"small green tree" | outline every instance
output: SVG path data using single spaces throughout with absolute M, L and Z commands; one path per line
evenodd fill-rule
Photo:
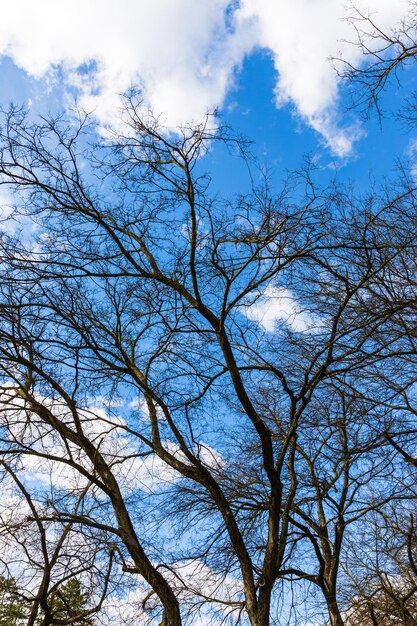
M 52 622 L 73 624 L 75 626 L 92 626 L 96 623 L 91 616 L 87 615 L 89 611 L 88 605 L 90 600 L 91 594 L 88 590 L 83 589 L 82 585 L 77 578 L 72 578 L 66 583 L 57 588 L 51 595 L 49 602 L 51 610 Z
M 89 613 L 89 604 L 91 593 L 83 588 L 78 578 L 73 578 L 52 592 L 49 598 L 49 604 L 51 611 L 52 624 L 56 623 L 60 624 L 65 623 L 77 626 L 94 626 L 95 622 Z M 30 603 L 20 595 L 14 578 L 7 578 L 0 575 L 0 626 L 23 626 L 30 613 Z M 44 616 L 38 614 L 37 625 L 41 626 L 44 620 Z
M 21 621 L 27 617 L 28 609 L 28 604 L 18 593 L 17 587 L 14 578 L 7 578 L 3 576 L 0 576 L 0 626 L 17 626 L 23 623 Z

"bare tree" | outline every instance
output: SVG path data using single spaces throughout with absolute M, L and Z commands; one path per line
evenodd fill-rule
M 348 576 L 350 583 L 348 588 L 349 604 L 346 623 L 353 626 L 357 624 L 385 626 L 397 624 L 411 626 L 416 623 L 417 618 L 415 553 L 415 536 L 413 514 L 407 515 L 405 506 L 390 506 L 376 513 L 365 529 L 363 533 L 352 539 Z M 365 544 L 367 549 L 362 549 Z
M 212 142 L 222 141 L 233 153 L 241 146 L 220 129 L 210 129 L 211 117 L 200 127 L 168 133 L 142 108 L 132 93 L 123 112 L 125 132 L 108 132 L 102 144 L 90 149 L 88 118 L 30 121 L 23 111 L 13 108 L 5 115 L 1 136 L 0 171 L 2 183 L 15 191 L 16 212 L 33 230 L 3 234 L 1 242 L 0 353 L 4 467 L 35 458 L 67 476 L 68 486 L 57 486 L 52 503 L 39 521 L 90 530 L 92 545 L 95 533 L 104 533 L 120 570 L 146 581 L 142 607 L 168 626 L 180 626 L 196 610 L 216 609 L 232 624 L 246 619 L 254 626 L 287 619 L 285 611 L 275 617 L 279 590 L 296 579 L 312 580 L 323 592 L 332 626 L 343 624 L 336 596 L 344 529 L 385 500 L 369 501 L 367 486 L 378 482 L 392 464 L 386 432 L 396 440 L 403 416 L 395 401 L 409 387 L 415 360 L 414 339 L 401 321 L 409 314 L 411 299 L 396 306 L 386 292 L 387 280 L 417 244 L 415 194 L 411 187 L 362 199 L 334 185 L 319 189 L 310 170 L 292 178 L 282 193 L 274 194 L 267 180 L 247 194 L 229 199 L 210 193 L 210 179 L 202 170 L 202 157 Z M 388 495 L 397 498 L 400 490 L 393 480 Z M 386 383 L 400 370 L 395 389 Z M 274 306 L 272 322 L 262 316 Z M 358 491 L 365 501 L 355 509 Z
M 389 29 L 383 29 L 378 22 L 378 15 L 370 12 L 365 13 L 354 7 L 349 20 L 353 27 L 355 34 L 351 44 L 358 47 L 362 54 L 361 63 L 357 66 L 353 65 L 342 58 L 335 60 L 336 69 L 341 77 L 351 82 L 353 89 L 353 97 L 354 105 L 369 113 L 370 109 L 375 109 L 380 117 L 382 116 L 381 101 L 381 94 L 394 82 L 398 87 L 401 82 L 401 74 L 403 70 L 413 65 L 417 57 L 417 8 L 415 2 L 410 0 L 408 12 L 401 22 L 394 25 Z M 415 122 L 415 95 L 411 95 L 406 106 L 402 110 L 401 115 L 410 121 Z
M 114 556 L 111 546 L 103 535 L 94 537 L 94 541 L 90 541 L 85 528 L 82 533 L 71 520 L 64 524 L 56 523 L 54 507 L 54 484 L 50 488 L 46 502 L 39 487 L 31 494 L 19 475 L 19 461 L 14 457 L 13 467 L 6 461 L 2 461 L 3 474 L 2 489 L 5 500 L 1 508 L 2 580 L 13 581 L 14 596 L 19 600 L 23 613 L 19 619 L 27 618 L 26 624 L 46 625 L 64 623 L 62 600 L 67 592 L 79 590 L 79 607 L 68 608 L 72 624 L 90 624 L 92 615 L 99 611 L 108 592 Z M 92 602 L 88 607 L 81 603 L 83 596 L 81 589 L 83 584 L 95 590 L 96 604 Z M 85 507 L 86 488 L 77 496 L 73 491 L 74 515 Z

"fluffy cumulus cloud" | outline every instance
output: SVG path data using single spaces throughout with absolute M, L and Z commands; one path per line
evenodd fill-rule
M 118 103 L 118 95 L 133 85 L 140 85 L 146 100 L 156 112 L 163 112 L 168 125 L 199 119 L 207 110 L 222 105 L 245 56 L 260 48 L 270 50 L 277 70 L 276 105 L 291 103 L 300 116 L 320 134 L 334 153 L 341 156 L 349 153 L 359 130 L 344 127 L 337 114 L 338 79 L 328 59 L 341 51 L 349 61 L 358 61 L 358 50 L 343 41 L 352 38 L 352 31 L 346 19 L 346 0 L 244 0 L 238 3 L 227 0 L 121 0 L 117 3 L 106 0 L 59 2 L 52 0 L 20 0 L 3 10 L 0 25 L 0 54 L 9 56 L 18 66 L 36 78 L 50 77 L 52 69 L 61 68 L 65 82 L 79 90 L 82 106 L 94 110 L 102 121 L 110 120 Z M 384 0 L 359 0 L 356 5 L 375 13 L 379 24 L 384 28 L 392 25 L 406 12 L 407 2 Z
M 116 96 L 134 84 L 142 87 L 147 101 L 155 109 L 166 114 L 168 124 L 198 118 L 208 109 L 214 108 L 222 101 L 229 86 L 234 68 L 243 55 L 244 38 L 241 32 L 237 38 L 228 27 L 225 13 L 229 0 L 141 0 L 122 0 L 117 3 L 106 0 L 59 2 L 52 0 L 22 0 L 9 6 L 2 16 L 0 27 L 0 53 L 9 56 L 18 66 L 37 78 L 43 77 L 55 67 L 61 66 L 67 82 L 81 89 L 83 105 L 89 109 L 94 108 L 101 119 L 109 119 L 118 101 Z
M 339 156 L 350 154 L 353 142 L 360 136 L 360 128 L 354 127 L 344 128 L 338 113 L 338 77 L 331 60 L 339 55 L 354 65 L 361 63 L 361 51 L 351 43 L 356 38 L 349 16 L 357 15 L 346 0 L 256 0 L 243 0 L 239 14 L 239 21 L 251 21 L 256 24 L 257 43 L 260 47 L 270 50 L 277 72 L 277 80 L 275 90 L 277 106 L 290 103 L 307 123 L 320 133 L 333 152 Z M 382 29 L 391 29 L 407 11 L 408 2 L 384 0 L 358 0 L 352 4 L 365 15 L 370 14 Z
M 247 305 L 242 309 L 247 318 L 256 323 L 268 332 L 274 332 L 278 323 L 283 323 L 296 332 L 305 332 L 312 331 L 318 327 L 318 321 L 305 310 L 304 312 L 289 289 L 277 287 L 269 284 L 264 291 L 254 303 Z

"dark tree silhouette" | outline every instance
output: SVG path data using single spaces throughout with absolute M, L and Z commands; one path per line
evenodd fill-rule
M 211 117 L 201 126 L 168 134 L 139 104 L 134 93 L 125 103 L 123 132 L 108 131 L 100 145 L 89 146 L 89 118 L 31 121 L 22 110 L 12 108 L 3 116 L 0 159 L 1 182 L 14 192 L 15 214 L 22 227 L 3 231 L 1 240 L 0 335 L 2 462 L 28 492 L 36 488 L 37 524 L 75 528 L 92 554 L 101 537 L 123 575 L 144 581 L 142 611 L 170 626 L 179 626 L 210 606 L 232 624 L 246 619 L 253 626 L 265 626 L 288 618 L 279 600 L 296 581 L 307 581 L 322 594 L 332 626 L 344 624 L 337 588 L 346 530 L 361 524 L 390 499 L 413 497 L 410 480 L 394 478 L 403 461 L 390 440 L 400 443 L 403 431 L 411 445 L 416 354 L 415 284 L 407 279 L 416 263 L 417 217 L 415 191 L 405 178 L 391 191 L 360 198 L 334 184 L 321 189 L 310 169 L 290 178 L 285 189 L 276 194 L 266 178 L 248 193 L 225 199 L 211 191 L 209 175 L 203 173 L 204 153 L 218 142 L 245 158 L 245 146 L 222 129 L 210 129 Z M 27 465 L 51 476 L 33 485 L 26 481 Z

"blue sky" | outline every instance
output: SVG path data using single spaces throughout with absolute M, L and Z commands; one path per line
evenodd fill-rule
M 407 159 L 412 169 L 417 158 L 417 135 L 405 128 L 395 117 L 395 113 L 407 93 L 416 88 L 416 76 L 412 70 L 404 72 L 401 97 L 394 81 L 381 100 L 386 113 L 381 124 L 374 113 L 365 121 L 358 110 L 349 108 L 350 87 L 339 79 L 331 59 L 340 55 L 355 65 L 363 63 L 349 16 L 356 15 L 346 0 L 120 0 L 59 1 L 48 0 L 16 0 L 14 4 L 4 3 L 0 24 L 0 103 L 6 108 L 10 101 L 27 105 L 36 115 L 69 108 L 76 104 L 92 112 L 100 125 L 118 123 L 119 94 L 135 84 L 142 89 L 144 101 L 163 117 L 168 128 L 201 120 L 207 110 L 217 108 L 225 122 L 254 142 L 253 149 L 260 163 L 273 169 L 277 188 L 289 171 L 300 168 L 308 154 L 317 163 L 321 179 L 325 181 L 336 175 L 343 181 L 353 181 L 357 190 L 367 192 L 370 180 L 394 177 L 396 157 Z M 247 191 L 246 171 L 239 165 L 230 161 L 221 149 L 214 147 L 206 156 L 205 164 L 214 175 L 215 183 L 225 192 Z M 402 0 L 357 0 L 356 5 L 384 29 L 389 30 L 406 15 L 410 3 Z M 272 327 L 277 316 L 264 319 L 264 328 L 270 319 Z M 2 203 L 8 199 L 0 194 L 0 217 Z M 286 309 L 287 317 L 294 317 L 292 310 Z
M 358 111 L 348 110 L 347 88 L 337 76 L 331 59 L 340 55 L 358 66 L 363 60 L 354 42 L 355 32 L 347 17 L 356 15 L 344 0 L 240 0 L 201 0 L 197 3 L 190 0 L 123 0 L 117 4 L 106 0 L 90 0 L 85 7 L 79 0 L 68 3 L 45 0 L 21 0 L 3 10 L 0 28 L 0 100 L 4 106 L 11 100 L 28 103 L 34 111 L 44 112 L 70 106 L 76 98 L 79 105 L 94 113 L 101 123 L 106 124 L 117 118 L 118 95 L 133 85 L 140 85 L 145 100 L 158 114 L 162 113 L 168 126 L 200 120 L 206 110 L 218 108 L 227 122 L 254 141 L 259 159 L 280 173 L 300 166 L 304 155 L 312 155 L 323 170 L 339 169 L 342 177 L 366 184 L 369 176 L 391 175 L 394 155 L 409 157 L 413 140 L 390 114 L 381 128 L 375 115 L 366 121 L 360 119 Z M 369 13 L 377 24 L 387 31 L 401 20 L 410 5 L 406 0 L 361 0 L 355 4 L 362 12 Z M 388 112 L 396 108 L 394 88 L 384 99 Z M 408 71 L 406 78 L 412 87 L 413 73 Z

